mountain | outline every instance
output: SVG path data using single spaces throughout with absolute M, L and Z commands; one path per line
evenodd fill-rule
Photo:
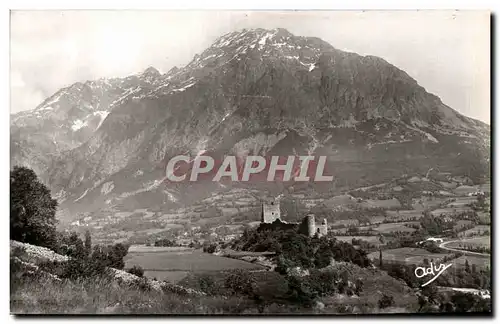
M 59 91 L 33 110 L 12 115 L 11 160 L 12 164 L 25 164 L 35 169 L 49 185 L 61 203 L 62 220 L 73 220 L 80 214 L 114 215 L 118 213 L 146 210 L 166 219 L 176 220 L 205 213 L 215 196 L 225 195 L 226 201 L 215 207 L 243 210 L 246 204 L 231 201 L 235 191 L 247 196 L 247 206 L 256 206 L 257 197 L 292 190 L 312 196 L 329 197 L 348 188 L 376 183 L 405 174 L 425 173 L 431 168 L 460 175 L 467 175 L 477 182 L 489 177 L 490 160 L 490 130 L 488 125 L 464 116 L 442 103 L 438 97 L 429 93 L 406 73 L 380 58 L 341 51 L 319 38 L 295 36 L 284 29 L 255 29 L 232 32 L 221 37 L 184 67 L 172 69 L 163 75 L 152 67 L 140 74 L 121 79 L 103 79 L 78 83 Z M 226 155 L 326 155 L 334 183 L 279 184 L 259 183 L 216 183 L 210 182 L 168 184 L 164 182 L 166 162 L 172 157 L 181 153 L 190 155 L 209 154 L 220 160 Z
M 149 68 L 139 75 L 135 75 L 122 79 L 100 79 L 96 81 L 78 82 L 57 92 L 48 98 L 33 110 L 20 112 L 11 116 L 11 155 L 13 164 L 21 164 L 30 166 L 40 174 L 44 174 L 49 165 L 50 158 L 59 153 L 76 148 L 88 140 L 99 127 L 115 105 L 119 105 L 122 99 L 140 88 L 154 88 L 156 79 L 160 74 L 155 68 Z

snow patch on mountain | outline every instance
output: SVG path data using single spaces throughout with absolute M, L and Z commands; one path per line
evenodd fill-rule
M 275 34 L 275 33 L 268 32 L 268 33 L 263 36 L 259 41 L 258 43 L 259 45 L 259 50 L 261 50 L 264 46 L 265 45 L 267 40 L 272 38 Z
M 82 128 L 86 126 L 87 126 L 87 121 L 83 121 L 79 119 L 78 119 L 74 121 L 72 127 L 71 125 L 71 129 L 74 131 L 77 131 Z
M 74 202 L 77 202 L 82 199 L 86 196 L 90 189 L 90 188 L 86 189 L 85 191 L 81 196 L 74 200 Z
M 173 91 L 171 92 L 182 92 L 196 84 L 196 82 L 192 82 L 181 88 L 171 90 Z
M 101 188 L 101 193 L 105 195 L 109 193 L 114 189 L 114 185 L 113 181 L 109 181 L 109 182 L 104 183 Z
M 180 200 L 177 198 L 171 193 L 167 190 L 164 190 L 164 192 L 167 196 L 170 201 L 174 202 L 178 202 Z
M 96 129 L 98 129 L 102 124 L 106 118 L 108 116 L 110 112 L 108 111 L 96 111 L 92 114 L 95 116 L 99 115 L 101 119 Z
M 122 96 L 115 100 L 110 104 L 110 108 L 116 106 L 121 103 L 128 97 L 140 91 L 142 87 L 138 86 L 137 87 L 126 90 L 124 94 Z
M 51 98 L 38 107 L 39 110 L 42 110 L 42 108 L 49 106 L 57 102 L 58 102 L 61 97 L 65 92 L 66 91 L 61 91 L 56 95 L 55 95 Z

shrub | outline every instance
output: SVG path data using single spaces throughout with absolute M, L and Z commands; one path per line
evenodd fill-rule
M 212 244 L 205 245 L 203 248 L 203 252 L 208 253 L 215 253 L 217 251 L 218 247 L 217 243 L 210 243 Z
M 172 240 L 166 239 L 161 239 L 156 241 L 155 240 L 154 246 L 159 247 L 170 247 L 177 246 L 176 242 Z
M 225 279 L 224 284 L 225 288 L 230 289 L 233 294 L 237 294 L 252 295 L 253 291 L 253 286 L 256 282 L 255 277 L 249 272 L 241 269 L 237 269 L 229 272 L 228 276 Z
M 386 308 L 394 305 L 394 300 L 393 296 L 388 296 L 390 295 L 383 294 L 383 295 L 378 302 L 378 305 L 380 309 Z
M 208 295 L 217 295 L 221 293 L 221 285 L 215 280 L 213 276 L 206 274 L 202 274 L 198 279 L 198 286 L 199 290 L 207 294 Z
M 114 268 L 119 269 L 123 269 L 125 264 L 123 258 L 127 255 L 128 251 L 128 246 L 119 243 L 117 244 L 104 247 L 99 245 L 94 247 L 93 251 L 90 257 L 93 261 L 104 265 L 105 266 Z
M 54 249 L 58 254 L 66 255 L 72 258 L 77 258 L 81 259 L 86 258 L 89 254 L 86 249 L 85 245 L 81 238 L 80 238 L 76 232 L 72 232 L 68 234 L 64 233 L 58 233 L 57 243 Z
M 317 292 L 310 285 L 311 282 L 305 277 L 301 277 L 289 276 L 287 278 L 289 290 L 288 295 L 289 300 L 300 304 L 306 307 L 311 307 L 313 304 L 317 296 Z
M 135 275 L 139 277 L 143 277 L 144 273 L 144 271 L 142 267 L 135 265 L 134 266 L 126 271 L 129 273 Z

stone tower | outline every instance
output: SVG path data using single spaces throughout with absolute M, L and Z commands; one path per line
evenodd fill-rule
M 261 222 L 264 223 L 273 223 L 276 219 L 280 219 L 280 205 L 279 200 L 271 199 L 264 201 L 262 207 Z
M 318 228 L 317 233 L 318 231 L 318 236 L 321 237 L 327 235 L 328 232 L 327 221 L 326 219 L 323 219 L 322 223 Z
M 311 214 L 309 215 L 307 215 L 307 234 L 309 237 L 313 237 L 315 235 L 316 231 L 315 220 L 315 216 Z

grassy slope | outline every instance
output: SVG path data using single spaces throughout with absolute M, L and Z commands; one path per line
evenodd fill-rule
M 31 246 L 23 262 L 18 261 L 17 266 L 11 269 L 11 313 L 18 314 L 192 314 L 259 314 L 259 308 L 252 298 L 241 296 L 210 296 L 174 291 L 170 289 L 152 289 L 154 281 L 146 280 L 146 286 L 138 284 L 135 276 L 134 284 L 125 284 L 115 277 L 105 276 L 74 281 L 60 279 L 36 268 L 36 264 L 42 261 L 61 257 L 47 249 Z M 324 309 L 307 308 L 300 305 L 283 301 L 287 291 L 286 280 L 276 272 L 256 272 L 257 282 L 256 290 L 266 301 L 265 306 L 260 311 L 267 314 L 286 313 L 310 314 L 315 313 L 338 313 L 341 306 L 349 306 L 352 312 L 374 313 L 381 312 L 377 307 L 377 303 L 383 293 L 393 296 L 396 303 L 392 309 L 386 309 L 382 312 L 410 312 L 417 303 L 415 294 L 404 283 L 393 278 L 378 269 L 365 269 L 349 263 L 338 263 L 333 266 L 333 271 L 347 271 L 351 280 L 360 279 L 364 282 L 363 292 L 357 297 L 348 297 L 343 294 L 320 299 L 325 305 Z M 192 274 L 189 279 L 181 281 L 184 286 L 196 288 L 196 274 Z M 11 252 L 19 245 L 11 244 Z M 11 266 L 13 260 L 21 260 L 17 257 L 11 257 Z M 212 272 L 217 281 L 217 274 Z

